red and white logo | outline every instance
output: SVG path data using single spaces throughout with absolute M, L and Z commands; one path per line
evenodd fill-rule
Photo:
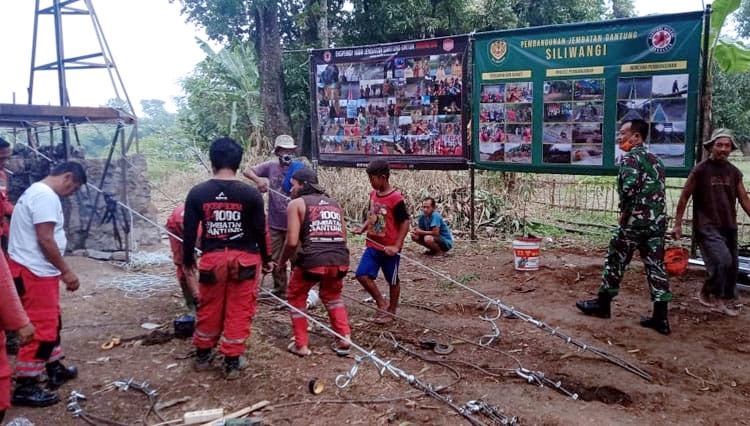
M 668 52 L 675 45 L 676 39 L 676 32 L 672 27 L 665 25 L 654 28 L 648 35 L 648 42 L 649 50 L 659 54 Z
M 330 51 L 327 51 L 323 53 L 323 59 L 326 63 L 331 61 L 330 60 L 332 59 L 332 55 Z
M 443 42 L 443 50 L 447 52 L 449 52 L 453 50 L 454 48 L 454 41 L 451 39 L 445 39 Z

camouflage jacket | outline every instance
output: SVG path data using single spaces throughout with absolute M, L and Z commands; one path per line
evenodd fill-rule
M 665 169 L 661 160 L 653 154 L 647 152 L 644 146 L 637 146 L 623 156 L 619 169 L 617 182 L 620 200 L 619 207 L 621 212 L 625 217 L 625 221 L 622 225 L 632 228 L 642 229 L 665 230 L 667 223 L 667 217 L 665 213 Z

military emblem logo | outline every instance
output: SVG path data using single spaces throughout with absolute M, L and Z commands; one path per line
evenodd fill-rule
M 660 25 L 648 33 L 648 46 L 650 51 L 660 54 L 668 52 L 675 45 L 676 39 L 676 32 L 672 27 L 665 25 Z
M 502 62 L 507 54 L 508 46 L 506 40 L 495 40 L 489 44 L 489 50 L 490 56 L 493 62 L 498 63 Z

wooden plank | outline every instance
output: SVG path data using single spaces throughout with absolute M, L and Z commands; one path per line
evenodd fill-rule
M 0 103 L 0 127 L 31 127 L 42 124 L 60 124 L 64 123 L 77 124 L 86 123 L 135 124 L 137 118 L 121 110 L 105 107 L 67 107 L 43 105 L 5 104 Z

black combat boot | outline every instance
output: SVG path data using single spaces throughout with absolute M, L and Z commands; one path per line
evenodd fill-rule
M 653 307 L 653 317 L 641 317 L 640 324 L 644 327 L 651 328 L 664 335 L 668 335 L 671 332 L 668 320 L 668 302 L 654 302 Z
M 193 367 L 195 371 L 206 371 L 212 368 L 212 363 L 214 356 L 212 352 L 211 348 L 196 348 L 196 357 L 194 362 Z
M 50 363 L 46 364 L 46 369 L 48 377 L 47 383 L 47 387 L 52 390 L 58 389 L 61 386 L 66 382 L 77 377 L 77 368 L 73 366 L 66 367 L 59 361 L 55 361 Z
M 581 310 L 584 314 L 594 316 L 601 318 L 611 318 L 611 310 L 610 308 L 612 296 L 606 293 L 600 292 L 596 299 L 588 300 L 580 300 L 576 302 L 576 307 Z
M 18 406 L 43 407 L 55 404 L 60 400 L 57 393 L 47 391 L 39 386 L 36 378 L 18 378 L 16 381 L 16 386 L 12 394 L 12 404 Z
M 225 356 L 224 361 L 223 372 L 222 370 L 223 377 L 227 380 L 234 380 L 240 378 L 241 370 L 245 369 L 248 363 L 246 358 L 243 356 Z

